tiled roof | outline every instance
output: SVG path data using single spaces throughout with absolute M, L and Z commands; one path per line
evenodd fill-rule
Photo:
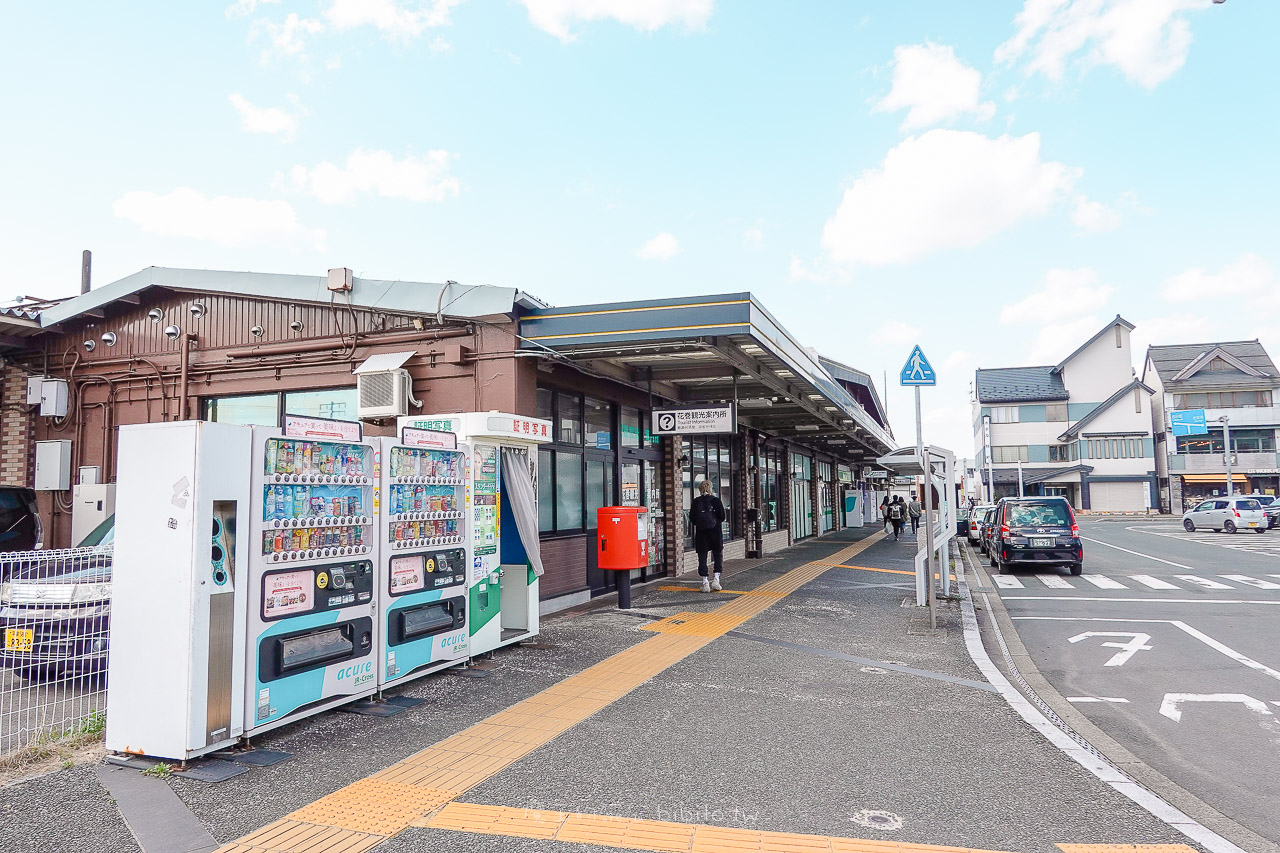
M 976 371 L 975 380 L 979 404 L 996 403 L 1050 401 L 1063 401 L 1069 398 L 1060 373 L 1052 366 L 1036 366 L 993 369 L 980 369 Z
M 1148 347 L 1147 358 L 1167 390 L 1210 390 L 1221 387 L 1242 384 L 1280 386 L 1280 372 L 1258 340 L 1242 341 L 1154 346 Z M 1223 373 L 1202 370 L 1183 380 L 1174 381 L 1174 377 L 1193 361 L 1216 348 L 1220 348 L 1259 372 L 1267 375 L 1268 379 L 1249 377 L 1236 371 Z

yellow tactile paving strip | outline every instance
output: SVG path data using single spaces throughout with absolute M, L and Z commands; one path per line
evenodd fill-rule
M 605 816 L 468 804 L 454 802 L 414 824 L 421 827 L 491 835 L 571 842 L 642 851 L 669 851 L 673 853 L 837 853 L 997 853 L 965 848 L 768 831 Z M 1162 853 L 1174 853 L 1174 848 L 1169 848 Z
M 216 853 L 350 853 L 367 850 L 495 774 L 760 612 L 827 570 L 831 563 L 848 560 L 882 538 L 878 533 L 838 551 L 823 561 L 804 564 L 709 612 L 690 614 L 692 628 L 671 624 L 654 637 L 629 648 L 430 747 L 300 809 L 280 821 L 219 849 Z

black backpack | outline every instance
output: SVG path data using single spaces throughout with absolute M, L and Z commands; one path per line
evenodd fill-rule
M 900 520 L 902 517 L 902 504 L 895 503 L 890 505 L 889 514 L 891 520 Z
M 692 518 L 695 529 L 707 531 L 716 529 L 719 525 L 713 499 L 709 496 L 700 496 L 694 503 L 692 510 Z

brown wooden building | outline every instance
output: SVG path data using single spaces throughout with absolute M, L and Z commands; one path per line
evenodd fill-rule
M 70 439 L 73 467 L 98 466 L 103 483 L 115 480 L 115 429 L 122 424 L 195 418 L 274 425 L 286 413 L 356 419 L 355 367 L 372 354 L 415 351 L 406 365 L 422 407 L 409 413 L 500 410 L 546 418 L 555 424 L 555 440 L 540 451 L 539 479 L 546 608 L 565 606 L 611 589 L 612 577 L 594 567 L 594 510 L 602 505 L 645 504 L 662 520 L 661 546 L 639 580 L 681 572 L 696 564 L 685 514 L 698 482 L 710 478 L 728 508 L 726 559 L 763 554 L 843 525 L 843 493 L 858 489 L 875 458 L 894 447 L 876 389 L 866 374 L 818 356 L 795 341 L 749 293 L 557 308 L 513 288 L 353 279 L 350 290 L 329 291 L 327 277 L 152 268 L 64 301 L 0 307 L 0 357 L 3 361 L 0 478 L 4 484 L 31 486 L 35 441 Z M 707 436 L 653 435 L 651 414 L 656 408 L 737 402 L 737 432 Z M 71 545 L 70 492 L 42 491 L 39 496 L 47 547 Z M 43 416 L 27 400 L 28 378 L 64 378 L 68 391 L 66 416 Z M 394 423 L 368 423 L 369 434 L 392 434 Z

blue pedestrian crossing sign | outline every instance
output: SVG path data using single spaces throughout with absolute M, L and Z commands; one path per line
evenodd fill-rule
M 916 345 L 900 374 L 900 384 L 904 386 L 936 386 L 936 374 L 921 350 L 920 346 Z

